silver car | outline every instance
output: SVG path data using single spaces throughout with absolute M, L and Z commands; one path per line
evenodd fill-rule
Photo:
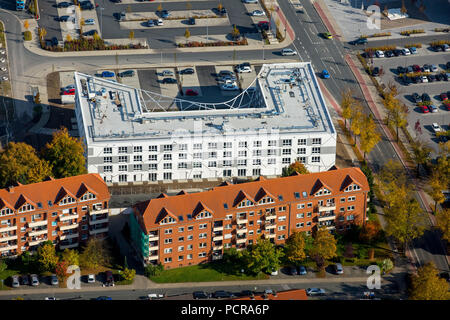
M 33 287 L 34 286 L 38 286 L 39 284 L 38 276 L 35 274 L 31 274 L 30 277 L 30 281 Z
M 281 50 L 281 54 L 282 56 L 286 56 L 297 55 L 297 52 L 289 48 L 285 48 Z
M 336 263 L 334 267 L 336 274 L 343 274 L 344 272 L 343 268 L 341 263 Z
M 12 287 L 15 288 L 19 287 L 20 286 L 19 277 L 18 275 L 14 275 L 10 278 L 12 278 Z

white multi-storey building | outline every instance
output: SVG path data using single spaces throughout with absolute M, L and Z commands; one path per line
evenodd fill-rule
M 218 103 L 205 103 L 206 97 L 194 97 L 183 99 L 164 96 L 81 73 L 75 73 L 76 93 L 76 116 L 80 135 L 87 146 L 87 168 L 89 173 L 98 173 L 108 182 L 154 181 L 236 177 L 267 176 L 281 175 L 283 168 L 298 159 L 312 172 L 327 170 L 335 164 L 336 142 L 336 132 L 313 70 L 310 63 L 264 64 L 257 77 L 248 89 L 229 101 Z

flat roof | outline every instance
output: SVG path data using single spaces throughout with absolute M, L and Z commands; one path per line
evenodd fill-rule
M 264 64 L 251 87 L 226 102 L 214 103 L 191 101 L 185 97 L 171 97 L 127 86 L 110 80 L 76 72 L 75 76 L 78 104 L 82 114 L 87 140 L 91 142 L 127 140 L 151 138 L 183 137 L 188 133 L 192 136 L 198 135 L 241 134 L 256 134 L 269 131 L 281 133 L 336 133 L 333 125 L 316 77 L 310 62 L 297 62 L 293 63 Z M 201 98 L 206 101 L 207 97 Z

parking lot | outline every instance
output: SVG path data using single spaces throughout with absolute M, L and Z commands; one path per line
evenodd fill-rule
M 405 68 L 409 66 L 417 65 L 423 70 L 423 65 L 434 65 L 438 68 L 434 72 L 430 70 L 430 74 L 435 74 L 448 72 L 446 65 L 450 60 L 450 52 L 434 52 L 425 47 L 418 49 L 418 54 L 386 58 L 373 58 L 374 67 L 384 68 L 382 75 L 378 77 L 379 81 L 387 86 L 392 82 L 396 85 L 399 93 L 398 98 L 407 106 L 409 111 L 408 118 L 408 123 L 411 128 L 415 128 L 416 121 L 419 121 L 421 128 L 421 133 L 417 135 L 425 142 L 429 141 L 436 154 L 439 150 L 438 145 L 439 140 L 436 137 L 431 124 L 436 123 L 444 130 L 450 130 L 450 112 L 443 103 L 440 97 L 440 93 L 445 93 L 450 94 L 450 81 L 446 81 L 442 79 L 438 81 L 413 83 L 406 85 L 399 79 L 397 69 L 399 66 Z M 424 113 L 422 109 L 414 101 L 412 94 L 416 93 L 421 96 L 425 93 L 429 95 L 431 99 L 431 104 L 435 106 L 437 111 Z
M 185 1 L 169 2 L 148 2 L 128 1 L 120 3 L 114 3 L 108 0 L 90 0 L 95 10 L 81 10 L 76 20 L 86 19 L 94 19 L 93 25 L 85 25 L 82 30 L 85 35 L 93 35 L 89 32 L 95 31 L 105 39 L 129 39 L 130 30 L 134 30 L 134 39 L 146 38 L 151 48 L 169 48 L 174 47 L 176 37 L 184 36 L 185 31 L 188 27 L 192 36 L 207 35 L 225 35 L 230 33 L 234 24 L 242 34 L 258 32 L 254 21 L 268 20 L 264 17 L 254 17 L 250 15 L 248 10 L 261 9 L 259 5 L 246 5 L 240 0 L 229 0 L 222 3 L 226 10 L 226 14 L 221 15 L 217 9 L 219 1 L 205 0 L 191 1 L 188 5 Z M 72 38 L 77 37 L 77 32 L 73 28 L 73 22 L 60 21 L 61 16 L 66 15 L 72 16 L 72 7 L 64 8 L 57 8 L 56 1 L 44 0 L 39 2 L 43 13 L 38 25 L 47 28 L 46 40 L 51 40 L 54 36 L 58 41 L 65 40 L 69 33 Z M 156 11 L 160 5 L 169 12 L 169 18 L 163 19 L 163 25 L 150 27 L 146 24 L 148 19 L 156 19 L 162 15 Z M 210 18 L 197 18 L 195 26 L 188 23 L 188 18 L 193 16 Z M 57 2 L 68 2 L 72 4 L 74 0 L 57 0 Z M 122 21 L 119 21 L 122 12 L 123 14 Z M 181 20 L 174 20 L 175 16 Z

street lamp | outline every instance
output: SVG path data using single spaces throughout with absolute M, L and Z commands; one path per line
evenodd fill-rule
M 105 8 L 103 7 L 98 8 L 100 9 L 101 13 L 101 24 L 100 31 L 103 39 L 103 35 L 102 30 L 103 30 L 102 26 L 103 22 L 102 15 L 103 15 L 103 11 Z

